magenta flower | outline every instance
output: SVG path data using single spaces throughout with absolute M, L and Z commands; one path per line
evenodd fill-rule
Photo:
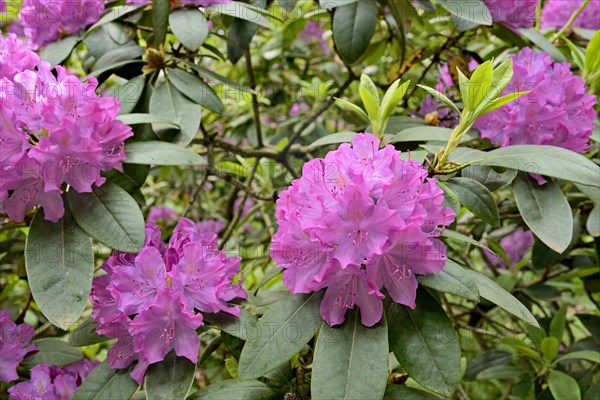
M 30 375 L 30 381 L 22 382 L 8 389 L 9 395 L 9 400 L 54 399 L 68 400 L 73 397 L 77 389 L 99 363 L 99 361 L 84 360 L 62 367 L 39 364 L 32 368 Z
M 541 18 L 541 28 L 561 28 L 565 25 L 572 15 L 582 4 L 582 0 L 548 0 L 543 6 Z M 578 27 L 595 30 L 600 29 L 600 0 L 591 0 L 586 7 L 574 21 L 571 27 Z
M 28 38 L 33 49 L 36 50 L 51 42 L 55 41 L 65 36 L 76 34 L 81 30 L 99 20 L 104 11 L 104 2 L 101 0 L 24 0 L 21 11 L 19 15 L 19 20 L 24 29 L 24 33 Z
M 34 335 L 34 330 L 31 325 L 24 323 L 18 325 L 14 323 L 8 310 L 0 310 L 0 381 L 5 382 L 9 382 L 18 379 L 18 375 L 16 369 L 26 355 L 38 348 L 34 345 L 28 345 Z
M 88 78 L 89 83 L 85 84 L 63 67 L 56 67 L 56 76 L 52 73 L 50 65 L 35 58 L 23 49 L 25 45 L 12 35 L 0 42 L 2 47 L 22 52 L 22 64 L 14 63 L 11 57 L 3 57 L 0 61 L 0 68 L 7 76 L 0 78 L 0 185 L 0 210 L 4 210 L 15 221 L 23 221 L 26 212 L 37 205 L 45 208 L 45 218 L 55 222 L 62 217 L 64 210 L 61 194 L 67 184 L 77 192 L 91 192 L 93 184 L 100 187 L 105 181 L 100 172 L 114 168 L 121 169 L 121 162 L 125 159 L 124 141 L 132 135 L 131 128 L 116 119 L 120 106 L 115 98 L 96 95 L 95 91 L 98 83 L 94 77 Z M 24 70 L 16 71 L 17 67 Z
M 299 38 L 305 45 L 310 45 L 314 43 L 318 44 L 320 48 L 323 55 L 328 56 L 331 54 L 331 50 L 329 46 L 329 39 L 325 39 L 324 36 L 325 31 L 322 26 L 322 23 L 317 21 L 309 20 L 306 25 L 303 31 L 300 33 Z
M 569 63 L 558 63 L 552 60 L 548 54 L 536 52 L 529 48 L 525 48 L 513 58 L 515 75 L 503 94 L 519 91 L 530 90 L 530 94 L 524 96 L 478 119 L 474 127 L 480 130 L 481 136 L 502 147 L 521 144 L 551 145 L 565 148 L 580 153 L 589 149 L 589 141 L 597 114 L 594 108 L 596 101 L 595 96 L 588 94 L 584 81 L 578 76 L 572 74 Z
M 38 55 L 29 49 L 21 40 L 17 39 L 17 35 L 13 34 L 9 34 L 6 38 L 0 38 L 0 78 L 12 79 L 16 73 L 26 70 L 34 70 L 36 66 L 40 63 L 40 59 Z
M 239 272 L 240 258 L 228 258 L 223 251 L 219 251 L 215 232 L 203 230 L 208 225 L 182 218 L 175 228 L 168 247 L 162 242 L 160 230 L 155 225 L 147 224 L 145 245 L 138 254 L 116 252 L 102 265 L 106 274 L 94 278 L 90 300 L 93 305 L 92 316 L 98 325 L 97 332 L 118 340 L 108 353 L 107 358 L 111 368 L 127 368 L 132 362 L 137 362 L 130 375 L 140 384 L 149 365 L 161 361 L 172 350 L 193 362 L 197 362 L 200 343 L 196 330 L 202 323 L 202 312 L 217 313 L 222 311 L 239 316 L 239 306 L 227 304 L 236 298 L 246 299 L 247 295 L 239 284 L 233 285 L 232 281 Z
M 521 261 L 526 252 L 533 246 L 535 238 L 532 232 L 528 230 L 525 230 L 521 227 L 519 227 L 508 235 L 502 238 L 499 243 L 504 250 L 512 268 L 520 261 Z M 492 264 L 503 268 L 507 268 L 506 263 L 502 257 L 486 250 L 485 255 Z
M 328 153 L 324 159 L 313 159 L 304 165 L 302 176 L 281 194 L 277 202 L 276 216 L 279 228 L 273 239 L 271 253 L 278 266 L 284 268 L 283 281 L 292 293 L 309 293 L 326 288 L 324 300 L 321 305 L 321 315 L 330 326 L 342 323 L 347 310 L 356 306 L 360 308 L 362 324 L 370 327 L 381 319 L 384 287 L 395 301 L 413 308 L 417 285 L 414 274 L 428 274 L 443 269 L 446 257 L 444 245 L 436 238 L 454 219 L 454 211 L 441 205 L 444 195 L 433 178 L 427 178 L 427 173 L 420 164 L 400 159 L 399 154 L 392 146 L 379 147 L 379 140 L 369 133 L 356 135 L 351 144 L 343 144 L 336 150 Z
M 540 0 L 484 0 L 484 2 L 488 8 L 492 16 L 494 22 L 502 22 L 510 28 L 515 29 L 522 27 L 529 28 L 532 26 L 535 21 L 536 15 L 536 8 Z
M 169 225 L 177 220 L 178 215 L 175 211 L 168 207 L 152 207 L 148 213 L 147 222 L 150 224 L 156 224 L 156 225 L 160 224 L 165 226 Z

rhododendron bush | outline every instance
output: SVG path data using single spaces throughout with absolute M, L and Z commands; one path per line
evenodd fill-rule
M 600 0 L 115 0 L 0 0 L 0 373 L 0 398 L 29 399 L 520 399 L 586 400 L 600 398 L 600 130 L 598 120 L 600 85 Z

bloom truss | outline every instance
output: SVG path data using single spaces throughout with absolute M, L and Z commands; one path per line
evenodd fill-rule
M 39 204 L 44 208 L 46 219 L 56 222 L 64 215 L 64 207 L 61 195 L 65 183 L 78 192 L 92 192 L 92 185 L 100 186 L 107 180 L 100 175 L 101 171 L 121 168 L 121 163 L 125 158 L 124 141 L 133 134 L 131 128 L 116 119 L 121 104 L 113 97 L 96 95 L 97 80 L 89 76 L 87 84 L 61 66 L 56 66 L 56 76 L 52 74 L 50 64 L 42 61 L 12 34 L 0 40 L 0 156 L 0 210 L 4 209 L 12 220 L 23 221 L 26 211 Z
M 373 327 L 382 317 L 384 287 L 395 302 L 414 308 L 417 285 L 416 274 L 426 274 L 440 271 L 445 265 L 446 255 L 444 243 L 434 238 L 441 234 L 444 227 L 454 221 L 455 213 L 449 208 L 441 205 L 444 199 L 442 191 L 434 178 L 427 178 L 427 173 L 418 162 L 401 160 L 399 152 L 389 145 L 379 149 L 380 141 L 369 133 L 357 134 L 351 144 L 343 144 L 336 150 L 328 153 L 324 159 L 313 159 L 304 165 L 301 179 L 296 180 L 280 196 L 277 202 L 276 215 L 279 228 L 273 239 L 272 255 L 278 266 L 284 268 L 283 281 L 292 293 L 308 293 L 327 288 L 319 311 L 330 326 L 344 322 L 346 310 L 359 306 L 362 324 Z
M 239 271 L 240 258 L 226 257 L 224 251 L 218 251 L 217 236 L 213 231 L 205 229 L 206 224 L 183 218 L 179 221 L 167 246 L 162 241 L 161 232 L 157 226 L 147 223 L 145 244 L 138 254 L 116 252 L 102 265 L 107 274 L 94 278 L 90 299 L 93 305 L 92 317 L 98 323 L 97 332 L 118 340 L 108 353 L 108 360 L 111 368 L 124 368 L 138 360 L 130 375 L 140 384 L 149 365 L 163 360 L 171 350 L 195 363 L 198 361 L 200 342 L 196 329 L 203 324 L 202 313 L 217 313 L 221 311 L 237 316 L 240 312 L 239 306 L 227 304 L 234 299 L 248 297 L 240 285 L 232 285 L 232 280 Z
M 552 27 L 561 28 L 566 24 L 572 15 L 581 5 L 582 1 L 564 0 L 548 0 L 545 4 L 541 16 L 541 28 L 547 28 Z M 596 30 L 600 29 L 600 0 L 591 0 L 586 7 L 574 21 L 572 26 Z
M 18 379 L 18 375 L 16 369 L 26 355 L 31 352 L 36 350 L 37 346 L 29 344 L 34 335 L 34 330 L 32 326 L 28 324 L 15 324 L 12 320 L 10 313 L 5 309 L 0 312 L 0 381 L 5 382 L 9 382 Z

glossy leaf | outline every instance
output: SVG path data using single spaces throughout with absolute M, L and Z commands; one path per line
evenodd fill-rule
M 224 107 L 219 97 L 211 87 L 202 80 L 197 77 L 182 70 L 177 69 L 169 70 L 168 79 L 180 92 L 195 102 L 218 114 L 223 113 Z
M 127 158 L 124 163 L 136 164 L 159 165 L 203 165 L 207 162 L 196 153 L 181 146 L 170 143 L 158 141 L 148 141 L 144 142 L 137 142 L 127 143 L 125 147 Z
M 439 400 L 439 397 L 433 395 L 429 393 L 406 386 L 393 384 L 388 384 L 386 388 L 385 394 L 382 400 Z
M 110 367 L 107 361 L 104 361 L 94 369 L 77 390 L 72 400 L 102 400 L 106 399 L 117 400 L 129 400 L 136 391 L 139 385 L 129 376 L 129 371 L 121 369 L 114 369 Z
M 555 400 L 577 400 L 581 399 L 581 395 L 579 387 L 576 380 L 570 376 L 562 372 L 555 370 L 551 370 L 548 379 L 548 384 L 551 392 Z
M 421 285 L 443 292 L 452 294 L 466 298 L 473 301 L 479 302 L 479 292 L 476 284 L 473 279 L 464 272 L 464 268 L 460 266 L 451 260 L 447 260 L 443 270 L 437 273 L 418 276 L 418 280 Z
M 72 347 L 64 341 L 52 338 L 45 339 L 41 339 L 33 342 L 37 346 L 37 351 L 28 355 L 22 362 L 23 365 L 30 368 L 39 364 L 45 364 L 63 366 L 82 360 L 84 357 L 80 349 Z
M 62 219 L 55 223 L 45 220 L 43 210 L 37 212 L 31 224 L 25 247 L 25 264 L 30 288 L 36 303 L 46 318 L 52 323 L 62 329 L 68 328 L 78 320 L 84 308 L 90 292 L 94 268 L 94 261 L 91 238 L 78 227 L 69 211 L 65 208 L 65 214 Z
M 315 348 L 311 386 L 312 398 L 316 400 L 323 399 L 378 399 L 382 397 L 385 391 L 387 381 L 388 347 L 388 329 L 384 315 L 380 322 L 371 328 L 362 325 L 357 307 L 347 312 L 345 322 L 340 326 L 331 328 L 326 323 L 322 324 Z
M 454 192 L 458 198 L 461 204 L 479 218 L 493 226 L 499 226 L 499 214 L 494 197 L 486 187 L 477 181 L 462 177 L 456 177 L 446 182 L 447 187 Z
M 175 354 L 175 351 L 171 351 L 161 362 L 150 365 L 146 374 L 145 379 L 146 398 L 149 400 L 181 400 L 185 399 L 193 383 L 196 369 L 196 365 L 184 357 L 180 357 Z
M 195 51 L 202 45 L 208 36 L 209 32 L 208 21 L 206 17 L 201 11 L 196 8 L 180 8 L 171 12 L 169 16 L 169 24 L 175 35 L 180 42 L 190 50 Z
M 80 39 L 78 36 L 68 36 L 56 41 L 54 41 L 45 46 L 40 52 L 39 55 L 41 59 L 50 63 L 52 67 L 60 64 L 68 57 L 75 46 L 79 43 Z
M 245 381 L 229 380 L 225 380 L 210 385 L 196 392 L 187 399 L 190 400 L 268 400 L 277 398 L 278 392 L 264 383 L 256 380 Z
M 93 344 L 99 343 L 110 340 L 107 336 L 101 335 L 96 332 L 97 324 L 90 316 L 77 325 L 75 329 L 70 332 L 68 336 L 68 341 L 69 345 L 77 347 L 87 346 Z
M 350 65 L 357 61 L 367 48 L 375 31 L 377 19 L 377 4 L 375 0 L 362 0 L 350 4 L 338 7 L 335 9 L 332 22 L 333 36 L 334 41 L 342 59 Z
M 154 48 L 158 49 L 164 43 L 167 32 L 168 22 L 168 18 L 170 10 L 170 0 L 152 0 L 152 13 L 153 35 L 153 44 Z
M 137 252 L 143 246 L 145 238 L 145 225 L 144 218 L 135 200 L 123 189 L 117 185 L 110 182 L 106 183 L 99 187 L 94 187 L 92 193 L 79 193 L 73 190 L 69 190 L 66 195 L 67 201 L 76 222 L 84 231 L 109 247 L 124 252 Z

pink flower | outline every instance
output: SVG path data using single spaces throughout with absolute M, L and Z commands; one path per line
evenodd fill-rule
M 19 15 L 19 20 L 24 29 L 25 34 L 29 39 L 32 48 L 36 50 L 51 42 L 55 41 L 65 36 L 77 34 L 82 29 L 98 21 L 104 12 L 104 2 L 101 0 L 24 0 L 21 11 Z
M 17 39 L 17 35 L 11 33 L 6 38 L 2 37 L 0 39 L 0 78 L 12 79 L 16 73 L 26 70 L 34 70 L 36 66 L 40 63 L 40 59 L 38 55 L 29 49 L 21 40 Z
M 587 93 L 585 82 L 578 76 L 572 74 L 569 63 L 559 63 L 552 60 L 548 54 L 536 52 L 529 48 L 525 48 L 517 55 L 512 57 L 514 64 L 514 77 L 503 94 L 527 90 L 532 92 L 480 118 L 474 126 L 481 131 L 481 136 L 502 147 L 521 144 L 551 145 L 565 148 L 580 153 L 589 149 L 589 139 L 594 128 L 594 120 L 598 117 L 594 107 L 597 98 Z
M 516 29 L 521 27 L 530 28 L 535 21 L 536 15 L 536 8 L 540 0 L 484 0 L 484 2 L 488 8 L 492 16 L 494 22 L 502 22 L 512 29 Z
M 521 261 L 526 252 L 533 246 L 535 238 L 532 232 L 528 230 L 525 230 L 521 227 L 519 227 L 508 235 L 502 238 L 499 243 L 505 252 L 510 263 L 510 267 L 513 268 L 515 264 Z M 507 267 L 506 263 L 503 258 L 491 252 L 486 250 L 485 254 L 491 263 L 500 267 L 505 268 Z
M 64 367 L 50 366 L 47 364 L 39 364 L 32 368 L 30 376 L 30 381 L 22 382 L 8 389 L 10 400 L 53 399 L 69 400 L 73 397 L 77 389 L 99 363 L 99 361 L 82 360 L 78 362 L 70 364 Z
M 321 305 L 321 315 L 330 326 L 343 323 L 346 310 L 356 306 L 360 307 L 362 324 L 372 326 L 381 319 L 383 293 L 381 289 L 386 288 L 394 301 L 413 308 L 417 285 L 414 274 L 428 274 L 442 269 L 446 258 L 444 245 L 434 237 L 441 235 L 443 227 L 453 222 L 455 213 L 447 207 L 442 207 L 443 193 L 433 178 L 427 178 L 427 173 L 420 164 L 400 159 L 399 154 L 392 146 L 379 147 L 379 140 L 369 133 L 356 135 L 351 144 L 343 144 L 336 150 L 328 153 L 324 159 L 313 159 L 304 165 L 302 176 L 281 194 L 277 202 L 276 215 L 279 228 L 273 239 L 271 253 L 278 266 L 284 268 L 283 281 L 292 293 L 308 293 L 326 288 L 324 300 Z
M 560 29 L 565 25 L 572 15 L 582 4 L 582 0 L 548 0 L 543 6 L 541 18 L 541 28 L 548 28 L 553 27 Z M 572 27 L 578 27 L 595 30 L 600 29 L 600 0 L 591 0 L 586 7 L 575 20 Z
M 149 365 L 161 361 L 172 348 L 177 354 L 197 363 L 200 342 L 196 330 L 202 323 L 202 312 L 216 313 L 222 311 L 239 316 L 239 306 L 232 306 L 227 303 L 236 298 L 246 299 L 247 295 L 240 285 L 231 284 L 232 280 L 239 272 L 239 258 L 228 258 L 224 252 L 218 249 L 216 234 L 212 231 L 204 231 L 205 224 L 195 222 L 184 218 L 175 227 L 168 247 L 162 242 L 160 230 L 155 225 L 147 224 L 145 245 L 138 254 L 115 252 L 102 266 L 107 274 L 94 278 L 90 300 L 93 305 L 92 316 L 98 325 L 97 332 L 118 340 L 108 353 L 107 358 L 111 368 L 127 368 L 132 362 L 137 362 L 130 375 L 140 384 Z
M 31 325 L 23 323 L 18 325 L 14 323 L 8 310 L 0 310 L 0 381 L 5 382 L 9 382 L 18 379 L 18 375 L 16 369 L 27 354 L 37 349 L 36 345 L 28 345 L 34 335 L 34 330 Z
M 169 225 L 177 220 L 178 215 L 175 211 L 168 207 L 152 207 L 148 215 L 147 220 L 148 224 L 156 224 Z
M 304 29 L 300 34 L 299 37 L 302 42 L 307 45 L 310 45 L 314 43 L 318 43 L 323 54 L 323 55 L 328 56 L 331 54 L 331 50 L 329 46 L 329 40 L 323 38 L 325 31 L 320 22 L 309 20 L 306 25 Z

